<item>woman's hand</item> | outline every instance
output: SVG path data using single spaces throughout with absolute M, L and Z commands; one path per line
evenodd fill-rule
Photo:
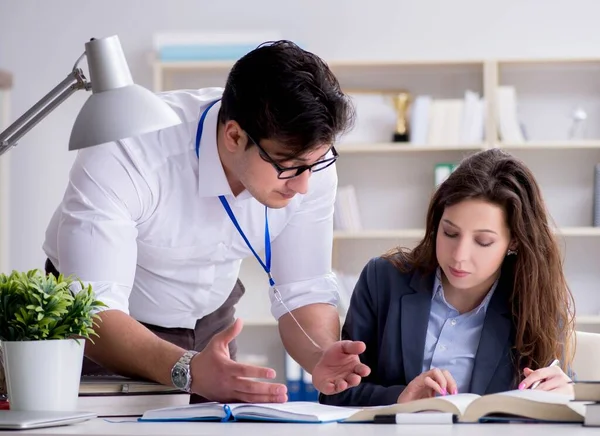
M 525 377 L 518 387 L 521 390 L 530 388 L 535 382 L 540 381 L 539 385 L 534 389 L 538 390 L 569 394 L 574 395 L 574 390 L 571 379 L 565 374 L 559 366 L 552 366 L 538 369 L 534 371 L 529 368 L 525 368 L 523 372 Z
M 421 374 L 410 382 L 399 396 L 397 402 L 402 403 L 419 399 L 433 397 L 436 393 L 443 396 L 450 394 L 457 394 L 457 384 L 449 371 L 435 368 Z

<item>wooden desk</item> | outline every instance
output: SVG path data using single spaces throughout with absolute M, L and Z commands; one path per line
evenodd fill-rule
M 349 424 L 286 424 L 264 423 L 141 423 L 134 420 L 117 419 L 109 421 L 102 419 L 97 419 L 68 426 L 41 429 L 4 432 L 0 433 L 16 436 L 43 435 L 80 435 L 84 436 L 103 435 L 116 435 L 120 436 L 141 435 L 247 436 L 356 436 L 429 435 L 474 436 L 518 435 L 535 436 L 561 436 L 567 434 L 571 436 L 600 434 L 599 429 L 573 424 L 550 425 L 544 424 L 467 424 L 415 426 L 401 425 Z

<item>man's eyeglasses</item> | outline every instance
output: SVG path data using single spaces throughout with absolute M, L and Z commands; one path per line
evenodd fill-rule
M 332 154 L 332 157 L 326 158 L 309 165 L 302 165 L 290 167 L 281 167 L 274 159 L 270 157 L 268 153 L 246 132 L 249 139 L 254 145 L 256 145 L 259 151 L 259 156 L 265 161 L 269 163 L 274 167 L 278 174 L 278 179 L 291 179 L 300 175 L 305 171 L 318 172 L 332 165 L 338 159 L 338 154 L 333 145 L 330 150 Z

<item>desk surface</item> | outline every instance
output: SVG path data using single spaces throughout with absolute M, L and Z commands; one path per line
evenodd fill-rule
M 599 434 L 599 429 L 573 424 L 550 425 L 544 424 L 465 424 L 443 425 L 409 425 L 343 424 L 330 423 L 326 424 L 288 424 L 266 423 L 157 423 L 141 423 L 134 420 L 118 419 L 111 420 L 95 419 L 82 423 L 66 426 L 42 429 L 0 432 L 0 434 L 10 434 L 14 436 L 22 436 L 46 434 L 59 435 L 120 435 L 124 436 L 135 435 L 183 435 L 206 436 L 210 435 L 227 436 L 279 436 L 283 435 L 300 436 L 356 436 L 433 435 L 472 436 L 508 434 L 535 436 L 567 435 L 571 436 Z

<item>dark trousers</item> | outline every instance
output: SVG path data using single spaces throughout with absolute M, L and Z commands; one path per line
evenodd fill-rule
M 159 337 L 184 349 L 202 351 L 214 335 L 223 330 L 234 322 L 235 306 L 246 291 L 239 278 L 226 301 L 217 310 L 196 321 L 195 329 L 177 328 L 167 328 L 145 323 L 141 323 Z M 85 356 L 82 368 L 82 375 L 113 375 L 115 374 Z M 59 273 L 48 258 L 45 264 L 46 274 L 54 274 L 57 278 Z M 237 353 L 237 345 L 235 339 L 229 343 L 230 356 L 235 361 Z M 208 400 L 198 395 L 192 394 L 189 403 L 207 402 Z

